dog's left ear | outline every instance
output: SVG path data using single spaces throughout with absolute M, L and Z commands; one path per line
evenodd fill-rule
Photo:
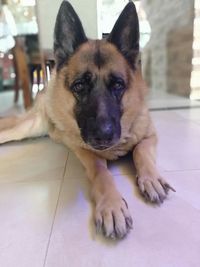
M 85 34 L 80 20 L 78 16 L 74 10 L 71 4 L 67 1 L 63 1 L 58 12 L 54 31 L 54 53 L 56 62 L 56 66 L 57 70 L 59 70 L 61 66 L 65 63 L 78 47 L 79 46 L 83 43 L 87 41 L 87 38 Z
M 129 2 L 125 7 L 124 9 L 117 20 L 111 32 L 108 37 L 107 41 L 113 43 L 124 56 L 132 67 L 135 69 L 136 65 L 137 58 L 139 53 L 139 25 L 137 13 L 135 6 L 133 2 Z

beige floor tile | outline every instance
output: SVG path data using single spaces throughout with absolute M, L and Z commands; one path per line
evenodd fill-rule
M 191 171 L 187 171 L 169 172 L 164 172 L 162 173 L 163 175 L 170 183 L 176 190 L 176 195 L 177 195 L 182 199 L 190 204 L 195 208 L 199 210 L 200 210 L 200 170 L 195 170 Z
M 42 267 L 44 262 L 46 250 L 50 234 L 55 212 L 61 181 L 59 180 L 50 180 L 46 181 L 38 181 L 25 183 L 23 182 L 18 183 L 0 184 L 0 220 L 1 224 L 0 231 L 0 266 L 5 267 Z
M 54 176 L 61 177 L 63 172 L 68 153 L 68 150 L 64 146 L 57 144 L 53 142 L 48 138 L 40 138 L 33 140 L 26 140 L 22 142 L 17 142 L 5 144 L 0 146 L 0 182 L 25 181 L 37 180 L 44 179 L 54 178 Z
M 89 199 L 89 185 L 86 180 L 79 178 L 70 179 L 66 178 L 63 186 L 49 247 L 45 267 L 63 267 L 67 266 L 74 267 L 122 267 L 128 267 L 132 266 L 143 267 L 180 267 L 198 267 L 200 263 L 199 249 L 200 245 L 199 225 L 200 221 L 200 212 L 185 201 L 175 194 L 171 194 L 166 202 L 160 207 L 148 205 L 139 197 L 137 189 L 130 182 L 130 180 L 122 176 L 115 176 L 116 183 L 119 189 L 129 204 L 129 207 L 134 220 L 134 228 L 130 233 L 127 238 L 119 242 L 109 242 L 100 237 L 95 234 L 91 217 L 91 207 Z
M 199 159 L 200 157 L 200 125 L 183 119 L 180 121 L 159 119 L 155 121 L 154 119 L 159 139 L 158 146 L 158 164 L 163 170 L 172 171 L 181 170 L 185 170 L 200 169 Z
M 200 108 L 192 108 L 194 109 L 189 109 L 177 110 L 176 113 L 180 115 L 183 118 L 189 120 L 196 121 L 200 121 Z
M 165 121 L 169 122 L 173 121 L 174 122 L 178 121 L 182 121 L 185 119 L 177 112 L 175 111 L 177 110 L 166 110 L 168 111 L 164 110 L 155 110 L 157 111 L 152 111 L 150 112 L 152 120 L 156 123 L 158 121 L 163 121 L 161 122 Z

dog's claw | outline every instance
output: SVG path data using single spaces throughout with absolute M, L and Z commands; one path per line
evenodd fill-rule
M 102 223 L 100 220 L 96 220 L 98 221 L 95 221 L 96 232 L 98 235 L 101 231 Z
M 128 205 L 125 199 L 123 197 L 122 200 L 123 200 L 125 204 L 127 209 L 128 209 Z
M 162 203 L 163 203 L 166 197 L 167 196 L 159 195 L 159 202 Z
M 129 229 L 133 229 L 133 221 L 131 217 L 127 217 L 126 219 L 125 217 L 127 228 Z
M 168 192 L 170 190 L 174 192 L 176 192 L 176 191 L 172 186 L 167 183 L 163 186 L 167 189 L 168 189 Z
M 149 202 L 149 196 L 147 192 L 145 191 L 143 191 L 142 194 L 147 202 L 148 200 Z
M 115 233 L 112 233 L 109 237 L 114 240 L 116 239 Z

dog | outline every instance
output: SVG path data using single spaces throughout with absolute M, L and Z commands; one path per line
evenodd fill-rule
M 51 79 L 47 87 L 39 93 L 32 108 L 24 114 L 17 117 L 1 118 L 0 123 L 0 143 L 32 137 L 48 135 L 54 140 L 62 143 L 71 149 L 76 155 L 85 168 L 91 184 L 91 197 L 94 203 L 94 219 L 97 231 L 102 233 L 105 237 L 122 239 L 132 228 L 132 220 L 127 203 L 115 187 L 112 175 L 107 167 L 107 160 L 115 160 L 131 151 L 137 174 L 137 182 L 139 190 L 146 200 L 155 203 L 161 203 L 167 196 L 169 190 L 175 191 L 160 175 L 157 169 L 155 156 L 156 152 L 157 137 L 145 100 L 147 88 L 141 74 L 139 58 L 139 26 L 137 13 L 133 3 L 129 2 L 120 15 L 107 39 L 99 40 L 91 40 L 86 37 L 80 19 L 69 2 L 63 0 L 56 19 L 54 34 L 54 45 L 55 67 L 51 75 Z

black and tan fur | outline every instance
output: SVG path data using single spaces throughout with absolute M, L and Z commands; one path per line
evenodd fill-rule
M 74 10 L 67 1 L 63 1 L 57 17 L 54 37 L 54 47 L 56 66 L 51 76 L 51 80 L 47 88 L 38 95 L 34 105 L 28 112 L 18 117 L 0 119 L 0 143 L 48 134 L 53 139 L 64 144 L 72 149 L 85 168 L 91 184 L 91 195 L 95 205 L 94 216 L 97 229 L 102 231 L 106 237 L 121 238 L 125 236 L 132 227 L 132 222 L 127 203 L 115 187 L 112 176 L 107 167 L 106 160 L 113 160 L 132 151 L 133 159 L 137 172 L 138 188 L 148 201 L 159 203 L 164 201 L 171 186 L 159 175 L 156 167 L 155 153 L 157 140 L 155 130 L 145 103 L 146 86 L 142 78 L 138 62 L 139 46 L 139 31 L 138 20 L 134 4 L 130 2 L 124 9 L 107 40 L 88 40 L 85 34 L 80 21 Z

